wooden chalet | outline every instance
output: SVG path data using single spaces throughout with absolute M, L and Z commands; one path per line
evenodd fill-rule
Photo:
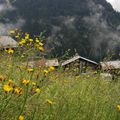
M 54 67 L 58 67 L 59 65 L 58 59 L 52 59 L 50 60 L 46 60 L 45 66 L 48 67 L 53 66 Z
M 110 61 L 104 62 L 100 62 L 100 66 L 101 72 L 108 73 L 110 73 L 112 75 L 112 79 L 115 79 L 116 77 L 120 76 L 120 61 L 118 60 L 116 61 Z
M 100 62 L 101 70 L 106 71 L 115 70 L 119 69 L 120 71 L 120 61 L 109 61 L 105 62 Z
M 90 72 L 92 70 L 93 71 L 94 69 L 95 71 L 98 65 L 98 63 L 89 59 L 83 57 L 78 55 L 75 55 L 74 57 L 67 60 L 62 63 L 61 66 L 65 68 L 63 69 L 69 69 L 76 72 L 77 71 L 79 73 L 83 73 Z
M 0 36 L 0 50 L 11 48 L 15 48 L 18 47 L 18 44 L 12 37 L 8 36 Z
M 57 68 L 59 65 L 58 59 L 52 59 L 38 58 L 29 58 L 28 62 L 31 66 L 40 67 L 40 66 L 43 67 L 48 67 L 52 66 Z

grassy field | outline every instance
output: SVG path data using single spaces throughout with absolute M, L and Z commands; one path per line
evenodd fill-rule
M 39 67 L 39 68 L 30 69 L 26 66 L 20 64 L 20 62 L 15 62 L 13 58 L 9 57 L 0 60 L 0 120 L 119 120 L 120 118 L 120 83 L 119 79 L 112 81 L 106 80 L 102 80 L 98 74 L 91 74 L 87 75 L 73 76 L 71 73 L 60 70 L 55 70 L 48 68 L 43 68 Z
M 11 33 L 17 35 L 15 36 L 19 43 L 18 52 L 11 49 L 5 50 L 0 53 L 0 120 L 120 120 L 120 80 L 113 80 L 113 81 L 101 79 L 100 75 L 93 73 L 84 75 L 80 74 L 78 77 L 74 75 L 68 71 L 66 72 L 61 69 L 55 70 L 52 66 L 48 68 L 39 67 L 31 68 L 28 66 L 26 58 L 33 55 L 37 52 L 43 53 L 45 49 L 44 48 L 43 39 L 38 37 L 33 40 L 27 32 L 25 35 L 12 31 Z

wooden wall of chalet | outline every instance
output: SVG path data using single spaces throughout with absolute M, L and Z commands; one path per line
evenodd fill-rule
M 65 70 L 69 70 L 75 73 L 83 73 L 90 72 L 96 70 L 97 66 L 97 65 L 94 64 L 87 61 L 86 61 L 79 59 L 77 60 L 76 60 L 64 66 L 65 68 Z

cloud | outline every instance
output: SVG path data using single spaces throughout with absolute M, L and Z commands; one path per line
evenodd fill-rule
M 8 35 L 10 30 L 13 29 L 18 28 L 18 29 L 22 27 L 25 23 L 25 20 L 21 19 L 17 19 L 19 20 L 14 24 L 10 23 L 5 23 L 7 24 L 0 23 L 0 35 Z
M 3 2 L 5 3 L 0 3 L 0 13 L 4 12 L 11 11 L 15 9 L 9 2 Z
M 93 44 L 91 44 L 91 48 L 93 48 L 95 52 L 93 53 L 95 56 L 99 56 L 101 51 L 101 47 L 103 43 L 106 43 L 106 49 L 115 49 L 115 48 L 120 40 L 120 36 L 117 30 L 120 29 L 120 27 L 119 25 L 116 29 L 116 31 L 112 30 L 105 18 L 103 17 L 103 13 L 105 9 L 101 4 L 97 4 L 93 1 L 95 0 L 88 0 L 88 4 L 87 2 L 89 8 L 90 14 L 91 15 L 82 17 L 82 20 L 87 24 L 89 31 L 93 31 L 89 33 L 88 33 L 89 35 L 87 36 L 87 32 L 85 36 L 85 37 L 89 37 L 89 41 Z M 62 44 L 60 42 L 64 43 L 64 41 L 62 41 L 64 38 L 64 34 L 62 34 L 62 31 L 63 27 L 68 29 L 69 30 L 74 30 L 77 34 L 77 32 L 75 24 L 77 16 L 59 16 L 58 18 L 61 22 L 61 26 L 55 26 L 53 25 L 51 30 L 51 34 L 48 38 L 48 42 L 50 46 L 62 46 Z
M 75 29 L 74 23 L 76 18 L 73 16 L 66 16 L 66 18 L 65 16 L 63 20 L 62 20 L 64 25 L 70 29 Z
M 10 30 L 16 28 L 20 28 L 25 24 L 25 20 L 21 18 L 19 18 L 16 23 L 12 23 L 10 22 L 6 23 L 0 22 L 0 35 L 8 35 L 9 31 Z M 9 0 L 5 0 L 4 2 L 0 3 L 0 13 L 2 16 L 2 13 L 6 13 L 6 12 L 15 10 L 15 6 L 14 8 L 10 3 Z
M 95 33 L 93 36 L 89 36 L 92 38 L 89 38 L 92 43 L 93 48 L 96 50 L 96 54 L 95 52 L 96 55 L 100 53 L 97 52 L 97 50 L 101 48 L 102 43 L 106 42 L 108 46 L 105 47 L 109 49 L 114 49 L 119 41 L 120 41 L 120 35 L 118 31 L 117 30 L 115 31 L 112 30 L 105 19 L 103 19 L 103 15 L 104 7 L 98 4 L 96 4 L 91 0 L 89 2 L 88 0 L 88 5 L 91 12 L 91 14 L 92 15 L 83 17 L 83 19 L 85 22 L 86 23 L 87 23 L 89 27 L 88 29 L 90 29 L 96 32 Z M 119 29 L 120 27 L 118 26 L 119 27 L 115 29 Z
M 58 47 L 62 46 L 61 41 L 63 38 L 64 40 L 64 36 L 61 32 L 63 28 L 64 27 L 70 30 L 70 29 L 75 30 L 76 29 L 74 24 L 75 22 L 76 17 L 74 16 L 60 16 L 56 19 L 59 19 L 61 22 L 62 28 L 59 24 L 59 26 L 52 25 L 51 34 L 47 39 L 47 44 L 48 44 L 47 48 L 47 52 L 48 50 L 49 52 L 53 50 L 55 47 L 56 46 L 60 46 Z

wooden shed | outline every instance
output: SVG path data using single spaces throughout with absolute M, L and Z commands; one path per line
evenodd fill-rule
M 59 65 L 58 59 L 52 59 L 50 60 L 46 60 L 45 66 L 48 67 L 52 66 L 56 67 L 60 66 Z
M 79 72 L 79 73 L 83 73 L 90 72 L 92 70 L 93 71 L 94 69 L 95 71 L 98 66 L 98 63 L 89 59 L 83 57 L 78 55 L 75 55 L 75 56 L 65 61 L 60 65 L 63 67 L 65 68 L 63 69 L 68 69 Z
M 18 44 L 12 37 L 8 36 L 0 36 L 0 49 L 10 48 L 14 48 L 18 47 Z
M 47 60 L 49 59 L 39 58 L 40 59 L 36 58 L 38 59 L 34 58 L 28 58 L 30 59 L 26 62 L 24 62 L 24 65 L 29 65 L 27 66 L 32 68 L 35 67 L 51 67 L 52 66 L 56 68 L 59 66 L 59 63 L 57 59 Z
M 36 66 L 39 67 L 37 66 L 49 67 L 53 66 L 54 67 L 58 67 L 59 65 L 58 59 L 39 59 L 41 60 L 36 60 L 35 62 L 35 66 Z
M 112 79 L 114 79 L 118 77 L 119 75 L 120 77 L 120 61 L 118 60 L 114 61 L 112 61 L 100 62 L 100 64 L 101 72 L 106 73 L 110 73 L 112 75 Z
M 110 61 L 104 62 L 100 62 L 101 69 L 104 71 L 116 70 L 119 69 L 120 71 L 120 61 L 118 60 L 116 61 Z

